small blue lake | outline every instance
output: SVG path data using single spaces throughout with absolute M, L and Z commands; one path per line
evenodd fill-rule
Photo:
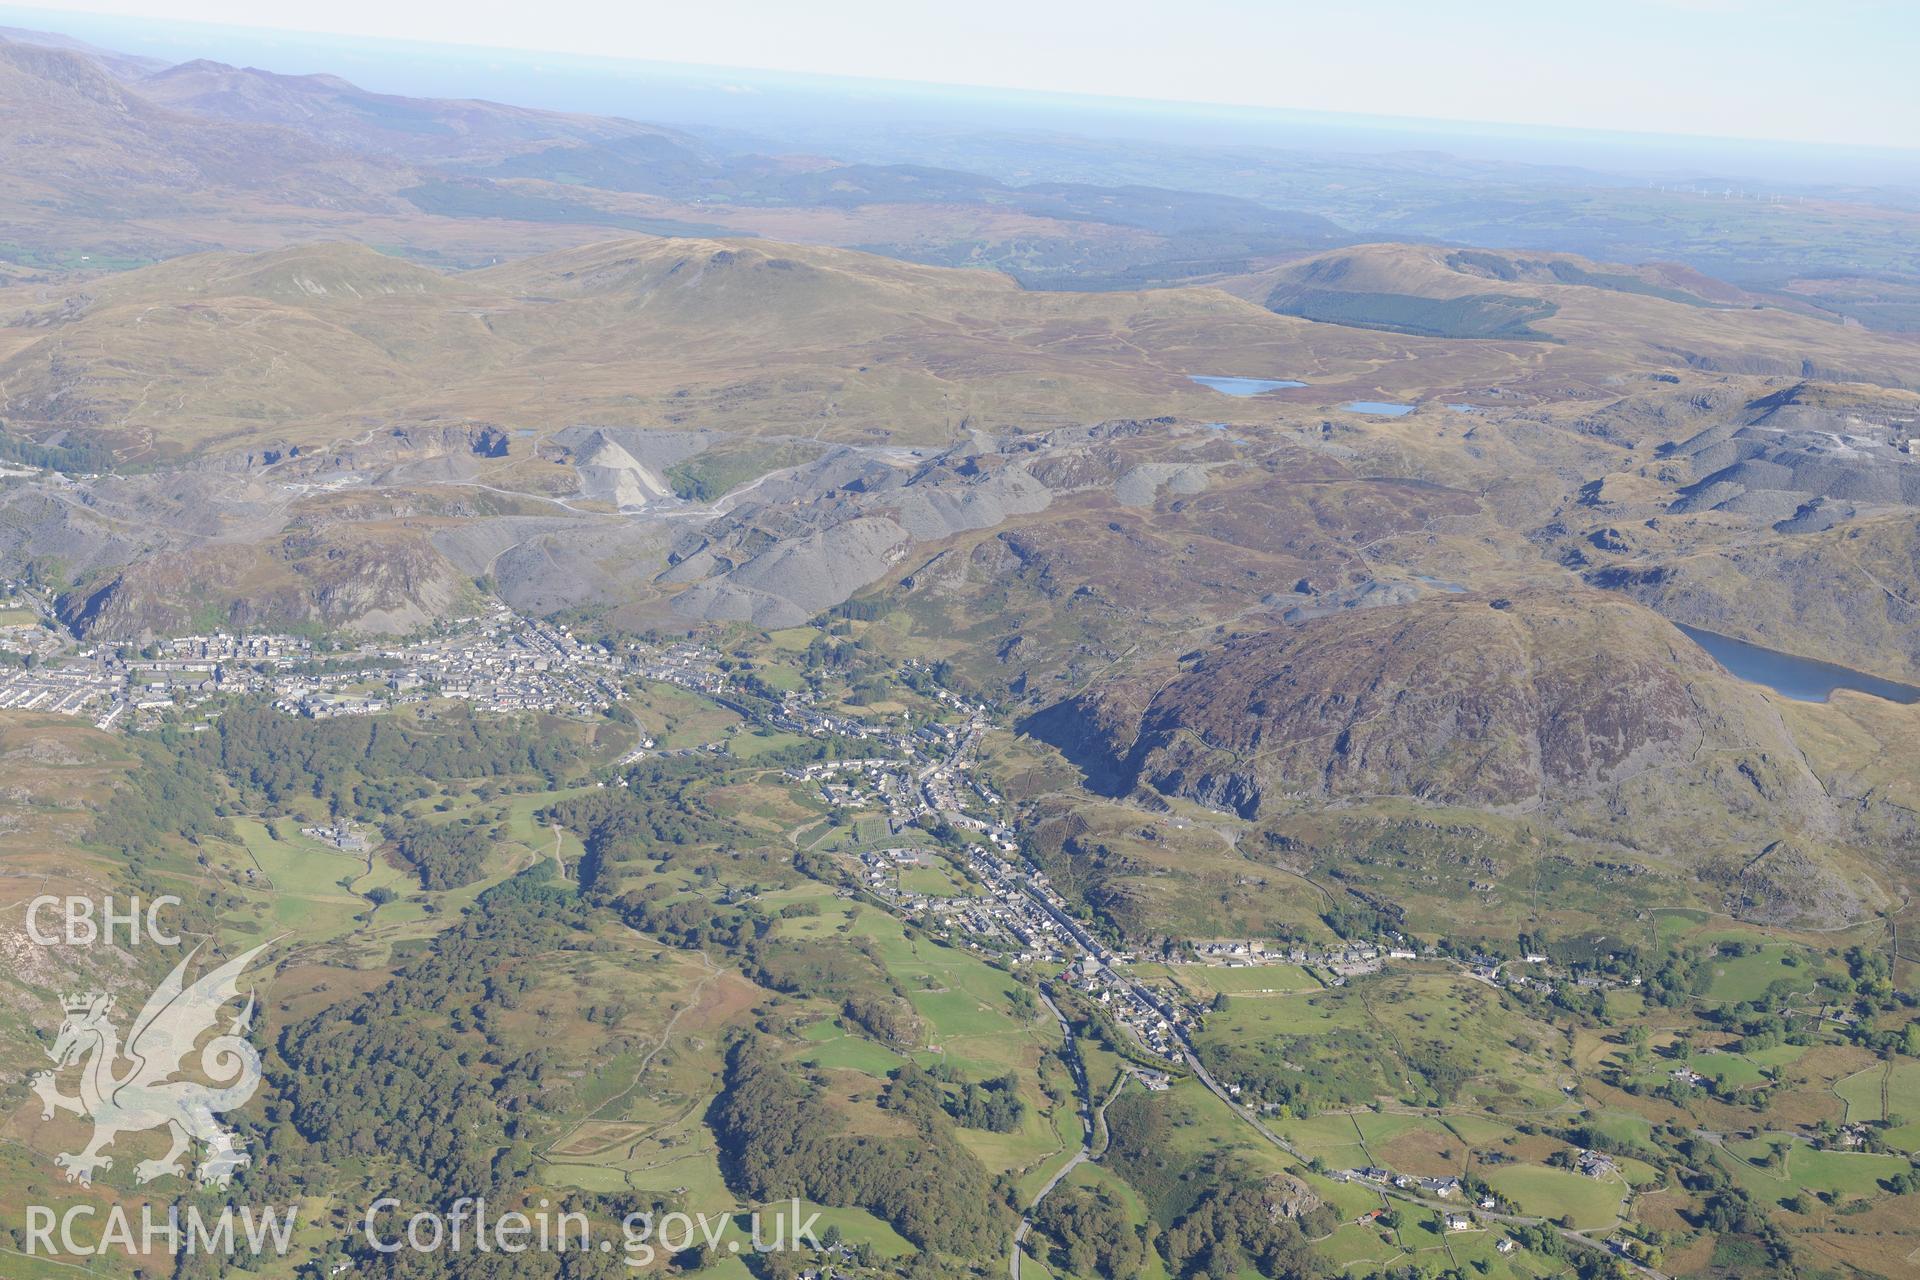
M 1288 379 L 1261 379 L 1241 377 L 1190 375 L 1190 380 L 1218 392 L 1235 397 L 1250 397 L 1277 389 L 1303 387 L 1307 383 Z
M 1907 705 L 1920 700 L 1920 687 L 1898 683 L 1833 664 L 1795 656 L 1678 623 L 1678 628 L 1720 663 L 1729 673 L 1743 680 L 1765 686 L 1792 700 L 1826 703 L 1834 689 L 1850 689 Z
M 1353 401 L 1342 404 L 1340 408 L 1347 411 L 1380 416 L 1403 416 L 1414 411 L 1415 405 L 1387 402 L 1365 401 Z

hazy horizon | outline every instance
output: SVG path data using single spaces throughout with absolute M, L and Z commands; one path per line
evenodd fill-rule
M 407 95 L 488 98 L 528 106 L 622 116 L 709 132 L 733 131 L 785 146 L 867 145 L 870 158 L 903 158 L 879 138 L 915 129 L 1063 133 L 1187 145 L 1365 152 L 1434 150 L 1467 157 L 1575 167 L 1634 177 L 1859 185 L 1920 185 L 1920 148 L 1869 141 L 1843 144 L 1748 136 L 1307 107 L 1287 107 L 892 78 L 319 32 L 0 5 L 0 24 L 56 32 L 113 50 L 175 62 L 207 57 L 284 74 L 334 73 L 373 91 Z

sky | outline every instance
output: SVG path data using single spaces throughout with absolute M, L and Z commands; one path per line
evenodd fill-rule
M 68 11 L 656 61 L 1177 101 L 1652 133 L 1920 149 L 1920 0 L 1223 0 L 968 0 L 961 5 L 910 0 L 557 0 L 329 0 L 324 4 L 261 0 L 76 0 L 56 6 Z

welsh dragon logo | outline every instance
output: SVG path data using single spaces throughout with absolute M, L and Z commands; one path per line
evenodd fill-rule
M 65 1110 L 93 1119 L 93 1137 L 81 1151 L 55 1156 L 69 1180 L 89 1185 L 96 1170 L 111 1168 L 112 1158 L 101 1153 L 118 1135 L 167 1127 L 173 1145 L 161 1159 L 139 1161 L 134 1172 L 138 1183 L 170 1174 L 185 1176 L 184 1157 L 193 1141 L 204 1145 L 207 1155 L 196 1171 L 202 1183 L 226 1187 L 236 1170 L 250 1162 L 237 1134 L 217 1123 L 215 1116 L 246 1104 L 260 1085 L 261 1067 L 257 1050 L 244 1038 L 255 1006 L 252 992 L 224 1031 L 196 1049 L 203 1034 L 217 1026 L 222 1006 L 240 997 L 238 983 L 243 970 L 271 941 L 242 954 L 187 987 L 183 976 L 197 949 L 182 960 L 145 1002 L 123 1043 L 110 1019 L 114 997 L 97 992 L 62 997 L 64 1019 L 49 1054 L 57 1068 L 34 1074 L 30 1084 L 43 1103 L 43 1120 Z M 81 1063 L 77 1096 L 61 1093 L 56 1080 L 57 1073 Z M 214 1085 L 176 1078 L 195 1057 Z

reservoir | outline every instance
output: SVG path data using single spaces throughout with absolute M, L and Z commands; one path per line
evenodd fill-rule
M 1300 387 L 1308 385 L 1301 381 L 1285 379 L 1261 379 L 1241 377 L 1190 375 L 1190 380 L 1221 393 L 1238 397 L 1250 397 L 1277 389 Z
M 1410 413 L 1414 410 L 1415 405 L 1386 402 L 1363 401 L 1353 401 L 1342 404 L 1340 408 L 1347 411 L 1372 415 L 1397 417 Z
M 1676 623 L 1679 629 L 1716 659 L 1730 673 L 1743 680 L 1765 686 L 1790 699 L 1824 703 L 1835 689 L 1850 689 L 1900 703 L 1920 702 L 1920 687 L 1897 683 L 1840 666 L 1779 652 L 1733 638 Z

